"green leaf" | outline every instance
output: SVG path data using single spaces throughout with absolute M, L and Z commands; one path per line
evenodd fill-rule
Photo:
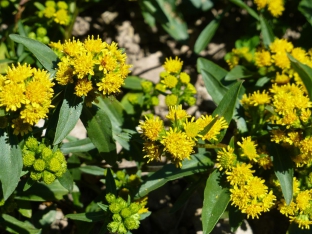
M 188 38 L 187 26 L 185 22 L 182 17 L 183 17 L 176 9 L 176 4 L 177 3 L 163 0 L 156 0 L 161 9 L 165 15 L 168 21 L 165 23 L 161 23 L 161 26 L 166 30 L 168 34 L 176 40 L 179 41 L 186 41 Z
M 143 220 L 151 215 L 152 212 L 149 211 L 141 214 L 140 215 L 140 221 Z
M 229 222 L 231 229 L 232 232 L 236 232 L 237 228 L 240 227 L 246 217 L 246 214 L 243 214 L 238 208 L 231 205 L 229 207 Z
M 99 166 L 86 165 L 88 166 L 83 166 L 79 167 L 79 170 L 83 172 L 84 173 L 85 173 L 97 176 L 104 176 L 104 168 L 98 167 Z
M 140 198 L 145 196 L 152 191 L 164 185 L 169 181 L 177 179 L 186 176 L 193 175 L 193 174 L 207 171 L 208 167 L 213 164 L 211 160 L 207 156 L 202 154 L 200 155 L 194 154 L 196 155 L 191 155 L 191 160 L 184 160 L 182 163 L 182 168 L 176 168 L 175 165 L 171 164 L 166 165 L 161 169 L 152 174 L 147 178 L 145 182 L 140 188 L 138 192 L 135 196 L 136 198 Z
M 80 117 L 83 106 L 84 101 L 83 98 L 77 97 L 73 92 L 73 91 L 72 87 L 68 87 L 65 92 L 65 97 L 62 103 L 59 115 L 59 117 L 57 125 L 53 144 L 55 145 L 60 143 L 71 131 L 76 125 Z
M 240 92 L 240 89 L 242 85 L 242 82 L 240 81 L 232 85 L 226 93 L 217 107 L 213 113 L 213 116 L 217 115 L 219 116 L 223 116 L 224 118 L 227 122 L 229 124 L 233 116 L 234 111 L 236 104 L 236 103 L 238 100 L 238 96 Z
M 69 194 L 68 190 L 63 187 L 57 179 L 53 183 L 48 185 L 42 182 L 38 182 L 36 183 L 30 188 L 26 191 L 22 191 L 22 186 L 18 187 L 17 192 L 15 199 L 19 200 L 38 201 L 50 201 L 59 200 L 63 199 L 63 196 Z M 78 188 L 75 184 L 72 192 L 78 192 L 79 190 Z
M 202 220 L 203 230 L 204 234 L 207 234 L 211 232 L 221 216 L 225 210 L 230 200 L 230 193 L 228 189 L 222 186 L 221 181 L 221 175 L 218 170 L 214 170 L 210 175 L 207 181 L 204 193 L 204 197 L 202 213 Z
M 305 16 L 308 22 L 312 25 L 312 4 L 311 0 L 301 0 L 298 6 L 298 10 Z
M 192 182 L 182 193 L 178 198 L 171 209 L 169 213 L 173 213 L 177 211 L 182 208 L 193 194 L 199 187 L 203 181 L 203 178 L 201 178 L 196 181 Z
M 73 178 L 70 172 L 68 171 L 70 170 L 66 170 L 66 172 L 61 176 L 63 177 L 58 178 L 59 181 L 62 186 L 70 192 L 74 191 L 73 190 L 74 184 Z
M 16 136 L 9 134 L 3 129 L 0 128 L 0 178 L 4 201 L 13 193 L 17 186 L 19 181 L 22 170 L 23 164 L 22 157 L 22 153 L 20 148 L 17 142 Z
M 262 35 L 264 45 L 267 47 L 274 41 L 274 35 L 271 27 L 265 18 L 261 15 L 260 18 L 261 33 Z
M 6 214 L 3 214 L 2 217 L 5 220 L 6 224 L 6 228 L 8 228 L 20 234 L 37 234 L 41 233 L 41 229 L 37 229 L 27 222 L 22 222 L 11 216 Z
M 225 80 L 231 81 L 232 80 L 236 80 L 238 79 L 252 77 L 255 73 L 250 71 L 246 68 L 244 66 L 238 65 L 237 65 L 226 75 Z
M 212 99 L 216 104 L 217 105 L 219 104 L 224 96 L 228 90 L 228 88 L 227 88 L 221 84 L 221 82 L 210 73 L 209 72 L 205 70 L 201 70 L 201 72 L 205 86 L 209 94 L 210 96 L 211 94 Z
M 244 9 L 253 17 L 257 20 L 259 20 L 259 15 L 251 8 L 242 1 L 240 0 L 231 0 L 229 1 Z
M 117 195 L 116 184 L 115 185 L 115 180 L 113 176 L 110 168 L 107 168 L 106 179 L 105 183 L 107 191 L 107 193 L 111 193 Z
M 215 33 L 218 28 L 220 23 L 220 19 L 214 19 L 208 24 L 200 34 L 195 43 L 194 48 L 194 52 L 198 54 L 204 49 L 205 49 L 207 45 L 208 45 L 215 34 Z
M 89 138 L 87 138 L 83 139 L 69 142 L 62 144 L 62 145 L 60 149 L 64 154 L 74 153 L 83 152 L 87 152 L 93 149 L 95 149 L 95 147 L 94 145 Z
M 58 59 L 56 55 L 49 47 L 44 44 L 32 39 L 15 34 L 10 34 L 9 37 L 14 41 L 18 43 L 22 44 L 28 48 L 35 56 L 43 66 L 46 69 L 50 72 L 53 77 L 55 73 L 55 68 L 58 61 Z
M 86 222 L 92 222 L 103 221 L 106 217 L 105 213 L 103 211 L 99 211 L 97 212 L 90 212 L 84 213 L 72 214 L 68 214 L 64 217 L 66 217 L 73 220 L 78 220 Z
M 23 191 L 26 191 L 37 182 L 33 180 L 29 177 L 26 182 L 23 188 Z
M 25 217 L 30 218 L 32 217 L 32 206 L 31 202 L 28 201 L 16 200 L 17 205 L 18 209 L 18 212 Z
M 93 105 L 92 108 L 84 107 L 82 111 L 81 119 L 84 125 L 87 130 L 88 135 L 92 142 L 103 156 L 106 161 L 111 164 L 115 163 L 117 159 L 116 148 L 116 144 L 113 139 L 112 132 L 112 125 L 110 120 L 105 110 L 100 109 Z M 108 152 L 110 154 L 104 154 Z
M 107 210 L 109 206 L 99 202 L 97 204 L 103 211 L 107 211 Z
M 268 148 L 270 154 L 273 158 L 273 167 L 275 174 L 279 180 L 283 195 L 287 204 L 288 205 L 289 205 L 292 199 L 293 193 L 293 179 L 294 173 L 293 162 L 290 157 L 288 152 L 284 148 L 277 144 L 271 143 Z
M 289 60 L 290 58 L 292 68 L 298 73 L 306 88 L 307 89 L 310 100 L 311 102 L 312 98 L 312 68 L 304 64 L 303 64 L 297 60 L 292 56 L 289 54 L 288 53 Z
M 128 76 L 124 81 L 124 83 L 122 87 L 128 89 L 132 90 L 136 90 L 141 91 L 142 89 L 141 82 L 145 80 L 137 76 Z
M 228 71 L 227 71 L 223 68 L 209 60 L 202 58 L 198 58 L 197 61 L 197 72 L 200 73 L 204 70 L 213 75 L 216 79 L 220 81 L 227 75 Z

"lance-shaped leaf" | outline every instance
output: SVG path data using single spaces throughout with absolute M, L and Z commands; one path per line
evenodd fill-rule
M 110 120 L 105 111 L 95 106 L 90 107 L 84 107 L 82 111 L 81 119 L 84 125 L 87 130 L 88 135 L 92 142 L 107 162 L 111 164 L 115 163 L 117 159 L 116 150 L 116 144 L 113 138 L 112 133 L 112 125 Z
M 218 28 L 220 23 L 220 19 L 214 19 L 208 24 L 200 34 L 195 43 L 194 48 L 194 52 L 198 54 L 199 53 L 204 49 L 205 49 L 215 34 L 215 33 Z
M 44 44 L 32 39 L 15 34 L 10 34 L 9 37 L 14 41 L 22 44 L 30 50 L 35 56 L 43 66 L 46 69 L 50 72 L 52 77 L 53 76 L 55 72 L 55 68 L 58 61 L 58 59 L 56 55 L 49 47 Z
M 15 136 L 11 134 L 9 135 L 4 129 L 0 129 L 0 178 L 4 201 L 13 193 L 17 186 L 19 181 L 22 170 L 23 163 L 22 158 L 22 153 Z
M 107 189 L 107 193 L 111 193 L 117 195 L 116 185 L 115 180 L 113 176 L 110 168 L 107 168 L 106 178 L 105 182 L 106 182 L 105 184 Z
M 303 64 L 297 60 L 292 56 L 289 54 L 288 53 L 289 60 L 290 58 L 292 68 L 298 73 L 304 84 L 308 92 L 308 94 L 311 101 L 312 99 L 312 68 L 304 64 Z
M 145 80 L 137 76 L 128 76 L 124 81 L 124 85 L 123 83 L 122 87 L 128 89 L 141 91 L 142 89 L 141 82 Z
M 57 125 L 53 144 L 55 145 L 60 143 L 71 131 L 74 128 L 78 121 L 80 117 L 83 106 L 83 102 L 84 102 L 83 98 L 79 97 L 74 94 L 73 89 L 72 87 L 68 87 L 66 91 L 65 92 L 65 96 L 62 104 L 60 109 L 58 122 Z
M 267 21 L 263 16 L 260 16 L 261 33 L 262 35 L 264 45 L 267 47 L 274 41 L 274 35 L 271 27 Z
M 293 186 L 294 166 L 289 154 L 284 148 L 277 144 L 275 144 L 271 143 L 268 148 L 270 154 L 273 158 L 273 166 L 275 174 L 277 177 L 279 181 L 282 191 L 284 197 L 287 204 L 288 206 L 292 200 L 293 192 Z
M 83 152 L 87 152 L 95 148 L 94 144 L 91 142 L 90 138 L 87 138 L 79 140 L 63 143 L 60 149 L 64 154 L 75 153 Z
M 84 173 L 85 173 L 97 176 L 104 176 L 104 170 L 106 169 L 97 166 L 89 165 L 85 165 L 87 166 L 83 166 L 79 167 L 79 170 L 83 172 Z
M 223 86 L 221 82 L 217 79 L 209 72 L 205 70 L 201 70 L 202 75 L 203 77 L 204 83 L 208 93 L 211 95 L 213 101 L 218 105 L 221 101 L 224 96 L 228 90 L 229 89 L 224 86 Z
M 229 80 L 235 80 L 243 78 L 247 78 L 251 77 L 256 73 L 249 71 L 246 67 L 239 65 L 237 65 L 226 75 L 225 80 L 231 81 Z
M 204 193 L 204 197 L 202 215 L 202 220 L 203 230 L 204 234 L 207 234 L 211 232 L 226 208 L 230 200 L 230 194 L 227 188 L 223 187 L 221 181 L 221 176 L 220 171 L 216 170 L 211 173 L 207 181 Z
M 70 172 L 68 171 L 70 170 L 66 170 L 66 172 L 61 176 L 63 177 L 58 178 L 59 181 L 62 186 L 70 192 L 74 191 L 73 190 L 74 184 L 73 178 Z
M 24 222 L 20 221 L 12 216 L 5 214 L 3 214 L 2 217 L 5 220 L 6 228 L 12 231 L 14 231 L 10 233 L 28 234 L 39 234 L 41 233 L 41 229 L 37 229 L 28 222 Z
M 242 1 L 240 0 L 231 0 L 229 1 L 244 9 L 253 17 L 257 20 L 259 20 L 259 15 L 251 8 Z
M 182 163 L 182 168 L 178 168 L 171 164 L 166 165 L 161 169 L 152 174 L 147 178 L 145 182 L 140 188 L 137 194 L 136 193 L 136 198 L 140 198 L 146 196 L 150 192 L 164 185 L 169 181 L 177 179 L 182 177 L 191 175 L 195 173 L 206 172 L 209 166 L 213 165 L 213 162 L 206 155 L 200 154 L 191 155 L 191 160 L 184 160 Z
M 312 25 L 312 1 L 308 0 L 301 0 L 298 6 L 298 10 L 305 16 L 308 22 Z
M 202 70 L 204 70 L 213 75 L 216 79 L 220 81 L 227 75 L 228 71 L 227 71 L 223 68 L 211 61 L 203 58 L 198 58 L 197 61 L 197 72 L 200 73 L 201 73 Z
M 69 219 L 82 221 L 87 222 L 92 222 L 103 221 L 105 218 L 106 217 L 104 212 L 102 211 L 98 211 L 96 212 L 79 213 L 77 214 L 68 214 L 64 217 L 70 218 Z

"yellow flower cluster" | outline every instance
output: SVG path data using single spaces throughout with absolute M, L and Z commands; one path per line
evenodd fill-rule
M 262 10 L 263 9 L 267 6 L 268 11 L 273 15 L 271 16 L 277 17 L 281 16 L 284 10 L 285 10 L 284 5 L 284 0 L 254 0 L 254 2 L 256 5 L 258 10 Z
M 255 60 L 255 65 L 260 68 L 266 68 L 272 71 L 276 70 L 276 76 L 274 82 L 280 84 L 284 84 L 289 83 L 290 79 L 294 76 L 296 83 L 303 84 L 299 77 L 297 73 L 294 72 L 290 65 L 291 65 L 290 61 L 287 55 L 287 53 L 291 54 L 295 59 L 308 66 L 312 67 L 312 59 L 310 51 L 308 52 L 303 49 L 299 47 L 294 47 L 292 43 L 287 41 L 286 39 L 278 39 L 276 38 L 273 43 L 271 43 L 268 50 L 263 49 L 256 52 L 254 60 Z
M 110 95 L 120 92 L 120 88 L 129 72 L 130 65 L 126 64 L 127 55 L 120 50 L 115 42 L 108 44 L 102 41 L 98 36 L 95 40 L 93 36 L 88 38 L 83 42 L 74 39 L 69 40 L 62 44 L 59 42 L 50 44 L 52 48 L 56 49 L 62 60 L 58 64 L 58 68 L 55 79 L 61 85 L 66 85 L 72 83 L 74 84 L 75 94 L 80 97 L 85 96 L 87 105 L 90 105 L 91 103 L 96 97 L 98 93 L 102 93 L 104 95 Z
M 14 135 L 22 135 L 27 134 L 38 121 L 47 117 L 47 114 L 52 106 L 51 101 L 54 92 L 52 88 L 54 84 L 51 81 L 47 72 L 43 70 L 32 68 L 28 65 L 24 64 L 24 65 L 19 64 L 16 66 L 13 65 L 8 68 L 6 75 L 0 75 L 0 108 L 5 110 L 7 118 L 8 118 L 6 122 L 9 123 L 14 130 Z
M 155 160 L 158 162 L 163 154 L 174 163 L 177 167 L 181 167 L 183 159 L 189 159 L 194 150 L 198 138 L 212 142 L 217 140 L 217 137 L 222 129 L 226 129 L 228 125 L 222 116 L 220 119 L 218 116 L 213 117 L 208 115 L 203 116 L 195 121 L 195 118 L 188 115 L 186 111 L 182 109 L 181 105 L 177 106 L 170 106 L 168 115 L 165 117 L 173 123 L 168 130 L 165 129 L 163 121 L 158 117 L 146 118 L 146 120 L 140 122 L 140 133 L 145 141 L 143 149 L 146 158 L 148 158 L 148 162 Z M 208 132 L 203 131 L 216 117 L 217 119 Z
M 281 199 L 278 203 L 278 210 L 284 215 L 289 218 L 291 223 L 292 222 L 298 224 L 299 228 L 304 229 L 310 229 L 310 225 L 312 225 L 312 189 L 306 189 L 302 190 L 299 188 L 300 184 L 300 183 L 294 176 L 293 181 L 293 198 L 289 205 L 287 205 L 285 200 Z
M 67 26 L 70 22 L 71 18 L 68 11 L 68 4 L 64 1 L 57 1 L 59 2 L 51 1 L 47 1 L 46 0 L 44 9 L 38 12 L 39 17 L 44 17 L 52 20 L 58 24 Z
M 194 86 L 190 82 L 190 76 L 185 72 L 181 72 L 182 67 L 183 63 L 180 58 L 176 57 L 173 60 L 170 56 L 169 60 L 168 57 L 163 65 L 165 70 L 160 75 L 161 79 L 159 83 L 155 87 L 156 90 L 165 95 L 166 95 L 165 102 L 167 106 L 172 106 L 181 104 L 183 102 L 187 103 L 190 106 L 195 105 L 196 99 L 194 96 L 197 92 Z
M 23 164 L 26 170 L 30 171 L 30 178 L 35 181 L 43 180 L 47 184 L 51 184 L 55 179 L 63 176 L 67 169 L 67 163 L 63 154 L 60 150 L 52 151 L 51 147 L 47 147 L 44 143 L 39 143 L 34 137 L 30 137 L 26 140 L 22 151 L 23 157 Z
M 252 165 L 243 163 L 238 164 L 230 170 L 226 172 L 227 176 L 227 181 L 231 184 L 232 188 L 230 189 L 232 205 L 236 206 L 240 209 L 242 213 L 246 213 L 248 218 L 259 218 L 259 215 L 263 212 L 268 212 L 273 206 L 276 198 L 272 191 L 268 191 L 268 187 L 264 183 L 265 181 L 259 177 L 253 175 L 254 171 L 255 170 L 251 170 Z

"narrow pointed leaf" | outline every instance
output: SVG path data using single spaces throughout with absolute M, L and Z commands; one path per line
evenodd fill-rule
M 105 213 L 103 211 L 99 211 L 97 212 L 90 212 L 84 213 L 72 214 L 68 214 L 64 217 L 66 217 L 73 220 L 78 220 L 86 222 L 92 222 L 103 221 L 105 218 Z
M 253 72 L 249 71 L 246 67 L 239 65 L 237 65 L 226 75 L 225 80 L 229 80 L 228 81 L 232 80 L 236 80 L 238 79 L 251 77 L 255 74 Z
M 142 89 L 141 82 L 145 80 L 137 76 L 128 76 L 125 80 L 123 86 L 121 87 L 128 89 L 141 91 Z
M 70 192 L 74 191 L 73 190 L 74 184 L 73 178 L 70 172 L 68 171 L 70 170 L 66 170 L 66 172 L 61 176 L 63 177 L 58 178 L 59 181 L 62 186 Z
M 221 82 L 217 79 L 209 72 L 205 70 L 201 70 L 205 86 L 209 94 L 210 96 L 211 94 L 212 99 L 216 104 L 217 105 L 219 104 L 224 96 L 228 90 L 228 88 L 227 88 L 221 84 Z
M 259 20 L 259 15 L 251 8 L 242 1 L 240 0 L 231 0 L 229 1 L 244 9 L 253 17 L 257 20 Z
M 287 204 L 289 205 L 292 199 L 293 193 L 293 184 L 294 166 L 292 161 L 289 155 L 286 150 L 282 147 L 280 145 L 271 143 L 268 148 L 270 155 L 272 155 L 273 159 L 273 167 L 275 174 L 279 180 L 283 195 Z
M 55 145 L 60 143 L 71 131 L 76 125 L 80 117 L 83 106 L 83 98 L 78 97 L 72 93 L 72 88 L 68 88 L 65 93 L 65 97 L 61 106 L 59 117 L 57 125 L 53 144 Z
M 60 149 L 64 154 L 74 153 L 83 152 L 87 152 L 95 148 L 94 144 L 91 142 L 90 138 L 87 138 L 79 140 L 63 143 Z
M 266 47 L 268 47 L 274 40 L 274 35 L 271 27 L 267 21 L 263 16 L 260 16 L 261 33 L 263 38 L 263 42 Z
M 194 52 L 198 54 L 207 47 L 207 46 L 210 42 L 219 26 L 220 22 L 220 19 L 214 19 L 208 24 L 200 34 L 195 43 L 194 48 Z
M 2 217 L 5 220 L 7 228 L 11 229 L 12 230 L 16 232 L 14 233 L 25 234 L 37 234 L 41 233 L 41 229 L 37 229 L 29 223 L 20 221 L 12 216 L 5 214 L 3 214 Z
M 198 58 L 197 61 L 197 72 L 200 73 L 201 73 L 202 70 L 204 70 L 213 75 L 216 79 L 220 81 L 227 75 L 228 71 L 227 71 L 223 68 L 211 61 L 203 58 Z
M 202 220 L 203 230 L 204 234 L 207 234 L 211 232 L 221 216 L 225 210 L 230 200 L 230 193 L 227 188 L 223 187 L 221 184 L 221 176 L 220 171 L 216 170 L 211 173 L 207 181 L 204 193 L 204 197 L 202 215 Z
M 292 68 L 298 73 L 304 84 L 308 92 L 308 94 L 311 101 L 312 99 L 312 68 L 304 64 L 303 64 L 297 60 L 292 56 L 289 54 L 288 53 L 289 60 L 290 58 Z
M 195 173 L 205 172 L 213 163 L 207 156 L 202 154 L 192 155 L 190 160 L 184 160 L 182 163 L 182 168 L 176 168 L 176 166 L 172 164 L 165 165 L 163 168 L 150 175 L 146 180 L 144 184 L 140 188 L 140 189 L 136 195 L 136 198 L 140 198 L 146 196 L 150 192 L 160 187 L 165 184 L 169 181 L 177 179 L 186 176 L 192 175 Z
M 23 163 L 22 158 L 22 153 L 15 136 L 7 133 L 4 129 L 0 129 L 0 178 L 4 201 L 13 193 L 17 186 L 19 181 L 22 170 Z
M 56 55 L 49 47 L 44 44 L 32 39 L 15 34 L 10 34 L 9 37 L 14 41 L 22 44 L 30 50 L 35 56 L 43 66 L 46 69 L 51 73 L 52 77 L 55 72 L 55 70 L 58 59 Z
M 87 131 L 89 137 L 100 153 L 103 153 L 104 158 L 108 163 L 113 164 L 117 160 L 116 149 L 116 144 L 113 138 L 112 129 L 112 125 L 110 120 L 105 111 L 94 106 L 91 108 L 87 107 L 83 108 L 82 112 L 81 119 Z
M 79 167 L 79 170 L 83 172 L 84 173 L 85 173 L 97 176 L 104 176 L 104 171 L 105 169 L 100 167 L 91 165 L 86 165 L 88 166 L 83 166 Z
M 107 168 L 106 179 L 106 184 L 107 192 L 110 193 L 117 195 L 116 185 L 115 180 L 113 176 L 110 168 Z

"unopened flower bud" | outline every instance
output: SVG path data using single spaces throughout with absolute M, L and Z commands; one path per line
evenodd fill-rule
M 34 137 L 30 137 L 26 140 L 25 144 L 27 148 L 31 151 L 32 151 L 36 152 L 38 148 L 38 142 Z
M 111 204 L 111 203 L 115 202 L 116 198 L 117 197 L 113 194 L 111 193 L 107 193 L 109 194 L 106 194 L 105 199 L 106 197 L 107 202 Z
M 114 233 L 116 233 L 120 224 L 120 222 L 112 222 L 107 225 L 107 230 L 108 228 L 109 232 Z
M 31 179 L 35 181 L 37 181 L 41 179 L 42 175 L 42 173 L 41 172 L 31 171 L 30 176 Z
M 33 167 L 34 169 L 39 172 L 43 171 L 45 168 L 45 164 L 44 160 L 40 159 L 38 159 L 34 162 Z
M 124 218 L 126 218 L 132 215 L 132 213 L 130 209 L 128 208 L 123 208 L 120 213 L 120 215 Z
M 45 170 L 43 173 L 43 180 L 46 184 L 50 184 L 55 181 L 56 178 L 55 175 L 50 172 Z
M 43 147 L 45 148 L 42 148 L 41 155 L 42 159 L 46 161 L 49 161 L 51 159 L 53 154 L 51 149 L 47 147 Z
M 119 213 L 122 208 L 120 204 L 118 203 L 113 203 L 109 205 L 109 209 L 112 213 L 116 214 Z
M 23 165 L 26 167 L 32 166 L 34 164 L 35 160 L 35 153 L 33 151 L 23 150 Z

